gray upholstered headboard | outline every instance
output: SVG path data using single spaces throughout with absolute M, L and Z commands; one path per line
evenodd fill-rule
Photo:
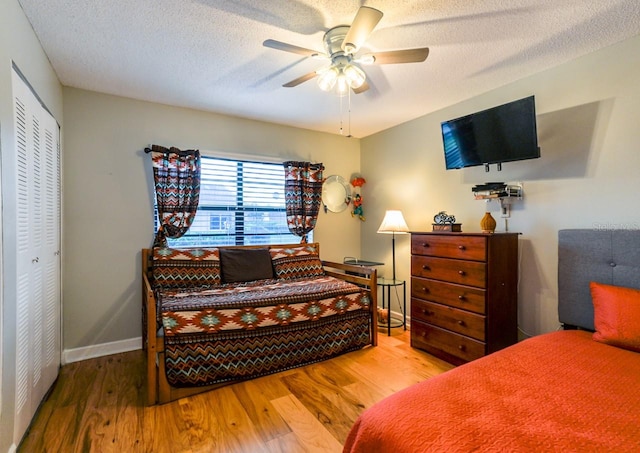
M 593 308 L 589 286 L 591 280 L 606 284 L 636 288 L 640 288 L 640 230 L 621 230 L 567 229 L 559 231 L 558 244 L 558 267 L 559 321 L 564 324 L 594 330 L 593 315 Z

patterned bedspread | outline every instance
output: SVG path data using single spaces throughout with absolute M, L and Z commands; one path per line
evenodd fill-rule
M 299 280 L 271 280 L 249 283 L 224 285 L 218 288 L 186 291 L 162 290 L 157 293 L 159 312 L 164 330 L 165 346 L 165 362 L 169 383 L 175 386 L 207 385 L 232 380 L 254 377 L 326 359 L 370 344 L 370 297 L 368 292 L 355 285 L 330 276 L 320 276 Z

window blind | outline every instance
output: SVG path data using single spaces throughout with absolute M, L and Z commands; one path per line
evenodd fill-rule
M 259 162 L 201 156 L 201 179 L 199 205 L 195 219 L 190 229 L 182 238 L 167 240 L 170 247 L 181 247 L 235 245 L 288 244 L 300 243 L 300 238 L 290 233 L 287 226 L 284 187 L 284 168 L 281 163 Z

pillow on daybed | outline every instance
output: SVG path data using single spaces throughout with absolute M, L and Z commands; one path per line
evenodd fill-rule
M 271 257 L 268 248 L 248 249 L 226 249 L 222 248 L 220 251 L 220 257 L 222 273 L 222 278 L 225 283 L 243 282 L 273 278 L 273 271 Z
M 608 285 L 591 281 L 590 286 L 594 308 L 594 325 L 596 330 L 593 336 L 594 340 L 633 351 L 640 352 L 640 290 L 631 288 Z
M 275 272 L 276 278 L 283 279 L 293 279 L 318 276 L 324 275 L 324 270 L 316 248 L 313 244 L 302 245 L 287 247 L 273 247 L 269 249 Z
M 169 288 L 184 288 L 200 286 L 215 286 L 221 284 L 219 253 L 219 248 L 195 248 L 189 249 L 153 248 L 153 272 L 154 286 Z

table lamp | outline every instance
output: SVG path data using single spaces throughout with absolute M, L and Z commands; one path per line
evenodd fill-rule
M 396 280 L 395 261 L 395 234 L 407 234 L 409 230 L 401 211 L 397 210 L 387 210 L 384 218 L 377 232 L 377 233 L 392 234 L 392 252 L 393 274 L 393 280 Z

